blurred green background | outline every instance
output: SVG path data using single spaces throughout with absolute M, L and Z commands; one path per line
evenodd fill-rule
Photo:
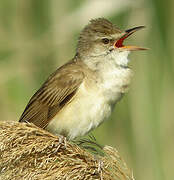
M 89 19 L 97 17 L 103 17 L 107 18 L 122 29 L 126 29 L 139 25 L 146 25 L 147 28 L 137 33 L 128 40 L 128 43 L 149 47 L 150 51 L 135 52 L 130 55 L 131 62 L 131 66 L 135 73 L 130 91 L 124 97 L 120 103 L 118 103 L 110 119 L 94 131 L 95 136 L 101 144 L 111 145 L 117 148 L 121 155 L 133 170 L 136 179 L 145 180 L 174 180 L 174 72 L 174 35 L 173 37 L 174 27 L 173 19 L 174 17 L 174 1 L 170 0 L 163 1 L 159 0 L 79 0 L 74 1 L 70 0 L 59 1 L 57 0 L 0 0 L 0 108 L 1 120 L 18 120 L 25 107 L 29 99 L 40 86 L 48 76 L 52 72 L 65 62 L 71 59 L 75 53 L 75 49 L 79 32 L 88 23 Z

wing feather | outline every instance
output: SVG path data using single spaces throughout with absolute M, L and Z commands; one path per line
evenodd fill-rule
M 57 114 L 64 105 L 70 101 L 75 94 L 79 87 L 83 81 L 84 77 L 84 72 L 83 74 L 82 68 L 73 61 L 69 63 L 68 63 L 60 68 L 52 74 L 42 86 L 33 96 L 30 100 L 19 120 L 21 122 L 29 122 L 33 123 L 37 126 L 43 128 L 45 128 L 53 117 Z

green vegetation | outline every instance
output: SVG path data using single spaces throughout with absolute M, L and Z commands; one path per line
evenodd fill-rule
M 174 55 L 173 44 L 174 38 L 173 34 L 174 30 L 174 25 L 173 21 L 174 13 L 173 9 L 174 3 L 172 0 L 161 1 L 159 0 L 141 0 L 131 1 L 127 0 L 89 1 L 74 1 L 66 0 L 62 1 L 50 0 L 30 0 L 26 1 L 18 0 L 0 0 L 0 7 L 0 106 L 1 120 L 17 120 L 23 111 L 25 106 L 29 99 L 47 77 L 51 73 L 59 66 L 73 57 L 78 35 L 82 27 L 87 23 L 90 18 L 101 17 L 106 17 L 122 29 L 129 28 L 138 25 L 146 25 L 147 28 L 137 33 L 128 40 L 125 44 L 134 44 L 149 47 L 150 51 L 136 52 L 131 54 L 130 59 L 132 60 L 130 65 L 135 72 L 134 78 L 129 92 L 116 107 L 114 112 L 111 118 L 97 129 L 93 133 L 100 143 L 115 146 L 119 151 L 129 166 L 133 168 L 136 179 L 147 180 L 172 180 L 174 176 L 173 168 L 174 156 L 174 133 L 173 129 L 174 125 Z M 100 4 L 96 6 L 97 1 Z M 111 4 L 107 6 L 104 3 Z

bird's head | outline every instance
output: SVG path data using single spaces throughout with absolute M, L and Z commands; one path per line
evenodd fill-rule
M 129 51 L 142 50 L 146 50 L 146 48 L 144 48 L 136 46 L 128 46 L 123 44 L 124 40 L 132 34 L 138 30 L 139 30 L 145 27 L 144 26 L 140 26 L 126 30 L 127 31 L 122 31 L 114 25 L 109 21 L 103 18 L 99 18 L 97 19 L 91 20 L 89 24 L 83 29 L 80 35 L 77 47 L 77 53 L 82 57 L 86 57 L 90 58 L 93 57 L 112 56 L 121 56 L 119 55 L 124 54 L 128 55 Z

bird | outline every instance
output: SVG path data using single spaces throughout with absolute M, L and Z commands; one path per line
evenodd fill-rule
M 72 141 L 77 137 L 85 135 L 97 127 L 106 120 L 108 119 L 117 103 L 128 90 L 133 74 L 132 69 L 128 66 L 129 61 L 128 56 L 131 51 L 144 50 L 148 49 L 143 47 L 123 45 L 123 43 L 130 35 L 139 30 L 144 28 L 146 26 L 139 26 L 123 31 L 118 28 L 118 27 L 108 20 L 104 18 L 97 18 L 89 21 L 89 22 L 82 30 L 78 39 L 75 56 L 69 61 L 60 67 L 48 77 L 39 90 L 32 96 L 27 105 L 18 122 L 34 123 L 37 126 L 57 135 L 61 135 Z

